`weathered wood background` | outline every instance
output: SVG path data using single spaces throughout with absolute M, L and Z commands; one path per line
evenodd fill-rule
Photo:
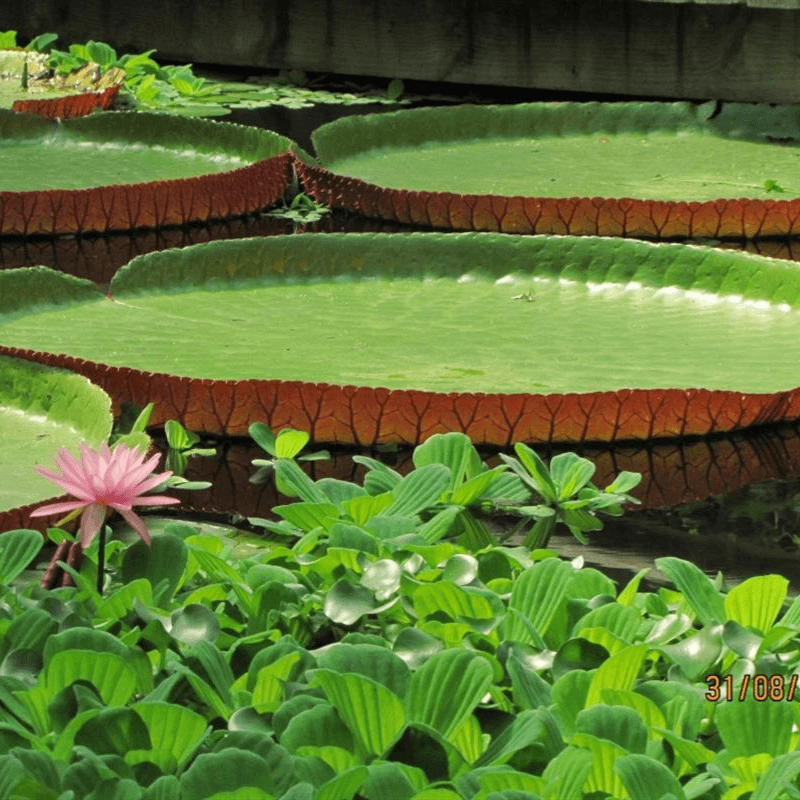
M 60 33 L 62 44 L 93 39 L 111 42 L 120 52 L 137 52 L 156 47 L 158 58 L 187 62 L 265 68 L 290 68 L 341 74 L 520 87 L 533 89 L 672 98 L 786 102 L 800 102 L 800 0 L 746 0 L 738 2 L 644 2 L 640 0 L 505 0 L 495 3 L 478 0 L 406 0 L 402 4 L 392 0 L 149 0 L 112 4 L 104 0 L 31 0 L 21 3 L 0 1 L 0 30 L 17 29 L 22 41 L 47 30 Z

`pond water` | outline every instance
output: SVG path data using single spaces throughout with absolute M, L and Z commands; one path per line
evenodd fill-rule
M 751 575 L 778 572 L 791 579 L 793 591 L 800 591 L 800 561 L 792 537 L 800 532 L 800 513 L 795 511 L 795 497 L 800 498 L 800 432 L 796 426 L 779 426 L 719 437 L 684 442 L 634 443 L 612 447 L 587 446 L 575 449 L 597 464 L 596 485 L 606 486 L 621 469 L 643 472 L 644 482 L 634 491 L 646 510 L 632 511 L 619 520 L 609 520 L 604 530 L 592 535 L 586 548 L 567 535 L 554 536 L 551 545 L 565 556 L 579 556 L 622 583 L 641 568 L 653 568 L 654 559 L 668 554 L 692 559 L 711 575 L 720 570 L 735 582 Z M 142 253 L 217 239 L 272 235 L 304 230 L 331 231 L 409 231 L 407 227 L 338 212 L 307 228 L 267 216 L 162 231 L 100 237 L 62 237 L 58 239 L 0 239 L 0 270 L 42 263 L 93 280 L 104 287 L 121 264 Z M 216 458 L 190 458 L 186 478 L 213 481 L 213 490 L 182 493 L 186 499 L 178 513 L 241 523 L 243 517 L 266 516 L 278 499 L 271 484 L 255 485 L 248 481 L 254 470 L 249 460 L 265 455 L 251 442 L 219 442 Z M 384 106 L 320 106 L 296 110 L 277 108 L 235 112 L 225 120 L 261 126 L 289 137 L 310 150 L 310 132 L 320 125 L 346 114 L 391 110 Z M 315 477 L 331 476 L 348 479 L 364 477 L 348 452 L 336 451 L 331 461 L 313 462 L 307 466 Z M 410 466 L 410 451 L 370 453 L 402 471 Z M 749 244 L 747 248 L 791 255 L 800 250 L 795 242 Z M 546 459 L 557 451 L 546 448 L 539 450 Z M 496 453 L 485 454 L 491 464 L 497 461 Z

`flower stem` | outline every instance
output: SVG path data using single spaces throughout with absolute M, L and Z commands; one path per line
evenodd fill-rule
M 105 532 L 105 526 L 103 523 L 99 531 L 98 549 L 97 570 L 97 591 L 102 596 L 104 580 Z

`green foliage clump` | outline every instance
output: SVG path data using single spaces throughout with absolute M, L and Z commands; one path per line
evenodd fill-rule
M 462 434 L 435 435 L 414 450 L 415 471 L 405 477 L 368 458 L 363 486 L 328 478 L 314 481 L 296 464 L 308 435 L 256 426 L 251 432 L 271 458 L 255 460 L 296 502 L 274 508 L 282 522 L 261 521 L 273 539 L 239 533 L 207 533 L 201 526 L 173 521 L 147 545 L 108 543 L 110 578 L 105 597 L 95 589 L 96 542 L 70 588 L 41 590 L 24 570 L 42 547 L 42 535 L 22 529 L 0 535 L 0 797 L 199 800 L 372 798 L 498 800 L 614 797 L 637 800 L 793 797 L 800 769 L 794 696 L 800 667 L 800 601 L 787 601 L 787 580 L 774 574 L 750 579 L 729 591 L 681 558 L 662 558 L 655 564 L 676 587 L 642 588 L 645 569 L 620 588 L 596 569 L 560 559 L 550 550 L 498 544 L 479 534 L 480 507 L 500 498 L 522 504 L 532 488 L 569 523 L 563 504 L 590 487 L 591 472 L 575 458 L 551 461 L 549 469 L 520 447 L 521 461 L 487 469 Z M 173 441 L 187 449 L 196 443 L 173 427 Z M 578 506 L 589 515 L 613 503 Z M 54 527 L 47 534 L 56 543 L 68 535 Z M 616 494 L 593 489 L 583 500 Z M 634 478 L 624 476 L 614 487 L 631 486 Z

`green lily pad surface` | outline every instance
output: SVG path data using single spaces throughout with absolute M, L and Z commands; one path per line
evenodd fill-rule
M 138 257 L 117 273 L 107 297 L 88 283 L 41 268 L 0 273 L 0 345 L 6 350 L 52 354 L 45 360 L 78 369 L 106 387 L 117 402 L 161 400 L 190 426 L 233 431 L 283 407 L 268 394 L 292 386 L 303 394 L 303 413 L 319 421 L 327 387 L 364 387 L 381 397 L 419 394 L 457 404 L 464 398 L 496 397 L 482 412 L 502 419 L 502 398 L 544 398 L 549 438 L 560 438 L 552 418 L 565 397 L 590 407 L 589 397 L 637 394 L 636 424 L 652 432 L 655 394 L 669 389 L 688 399 L 699 391 L 716 393 L 716 401 L 738 403 L 739 418 L 705 405 L 702 419 L 681 419 L 680 430 L 730 428 L 795 414 L 791 393 L 800 383 L 800 271 L 793 264 L 748 255 L 683 246 L 575 237 L 518 237 L 488 234 L 342 235 L 329 234 L 213 243 Z M 361 413 L 350 389 L 338 390 L 331 416 Z M 612 438 L 621 438 L 625 425 L 605 412 L 592 422 Z M 199 406 L 191 397 L 193 388 L 226 394 Z M 448 425 L 468 428 L 469 414 L 458 412 Z M 409 399 L 408 420 L 391 420 L 401 427 L 420 412 Z M 757 411 L 748 410 L 747 397 L 760 397 Z M 156 373 L 162 382 L 157 389 L 148 374 Z
M 289 151 L 292 141 L 268 131 L 222 123 L 152 114 L 128 113 L 97 114 L 60 123 L 0 110 L 0 233 L 16 234 L 97 232 L 166 225 L 243 214 L 266 207 L 280 198 L 290 179 Z
M 35 465 L 54 469 L 54 457 L 59 448 L 68 447 L 78 456 L 80 442 L 85 441 L 94 448 L 110 436 L 112 422 L 110 398 L 102 390 L 79 375 L 13 358 L 0 357 L 0 513 L 62 494 L 59 488 L 34 472 Z
M 515 106 L 432 108 L 341 119 L 319 128 L 312 137 L 322 168 L 298 157 L 298 171 L 315 198 L 370 215 L 442 227 L 519 232 L 596 234 L 658 237 L 786 235 L 798 229 L 800 214 L 800 132 L 795 109 L 729 104 L 718 110 L 713 102 L 698 106 L 687 103 L 537 103 Z

